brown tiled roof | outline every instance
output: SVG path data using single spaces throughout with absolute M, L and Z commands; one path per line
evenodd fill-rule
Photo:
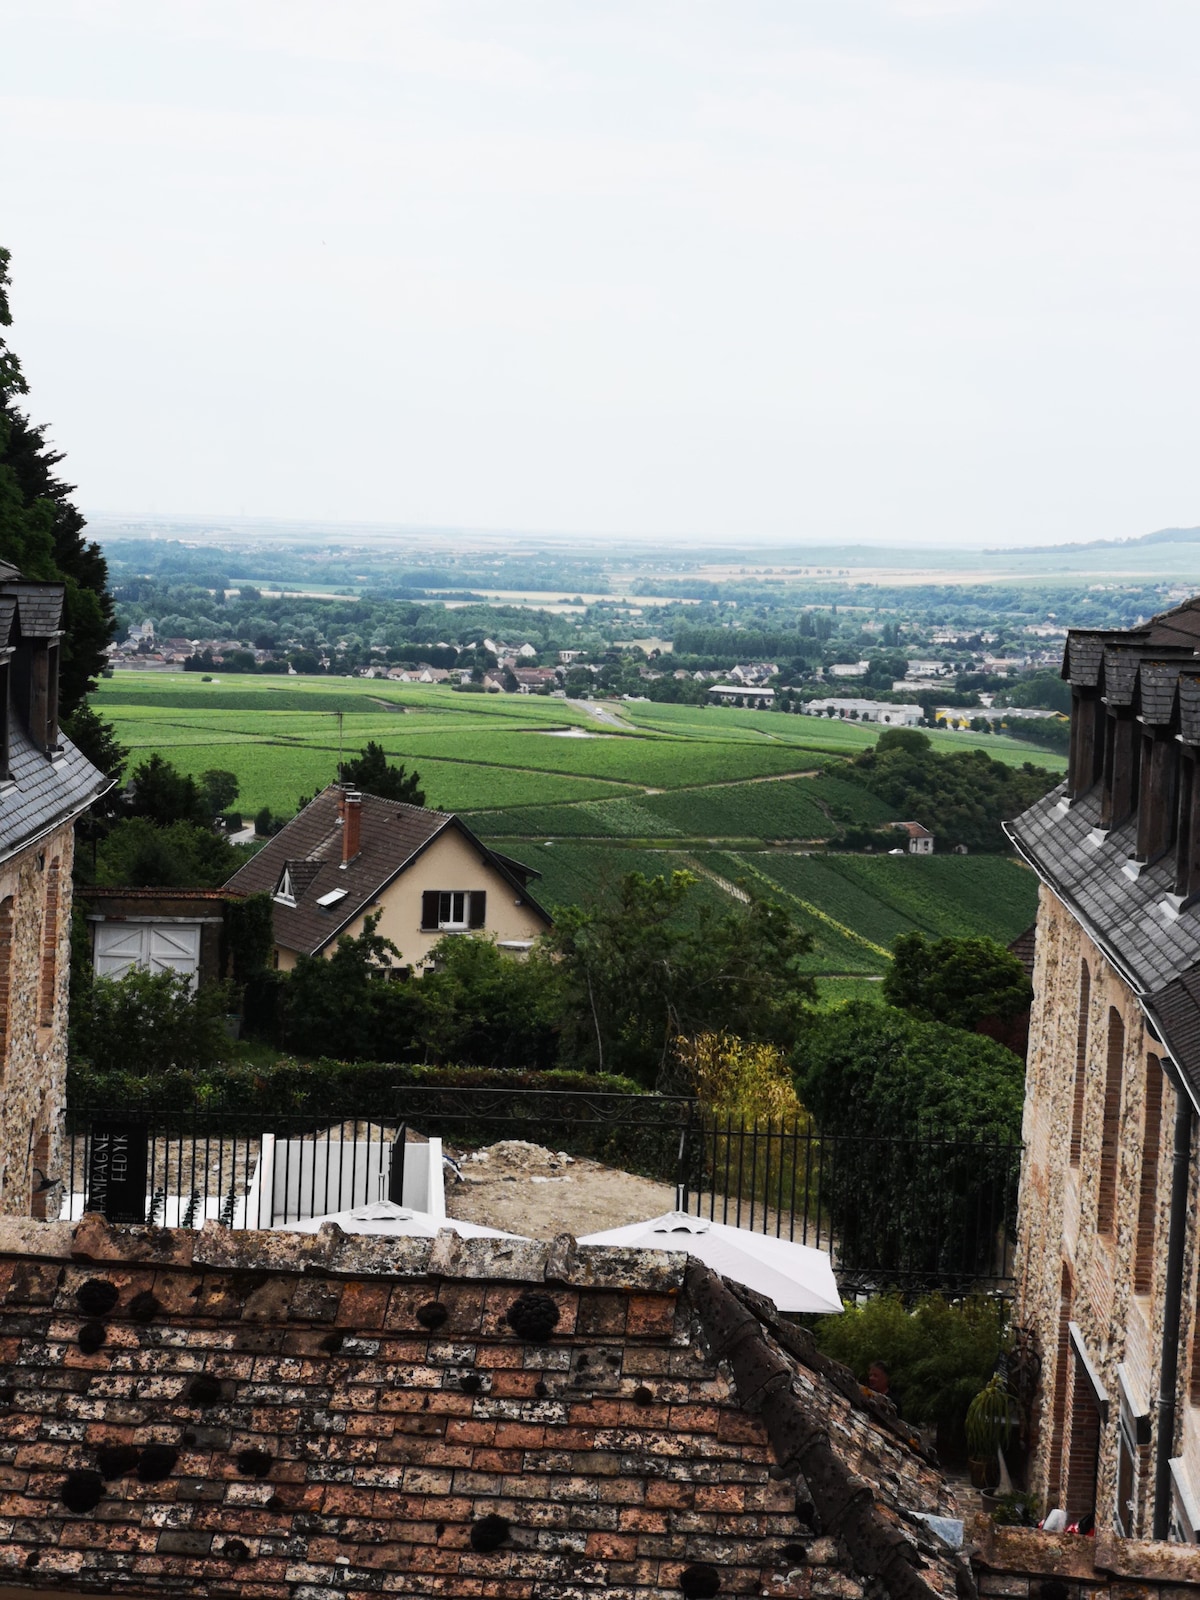
M 295 906 L 274 902 L 275 941 L 285 948 L 311 954 L 319 952 L 377 900 L 379 894 L 447 828 L 457 829 L 479 851 L 480 859 L 490 865 L 516 890 L 521 900 L 549 926 L 550 917 L 531 897 L 516 874 L 455 815 L 362 794 L 360 852 L 343 868 L 338 805 L 343 791 L 336 783 L 324 790 L 228 880 L 226 888 L 240 893 L 275 892 L 285 867 L 291 865 Z M 336 889 L 346 890 L 346 896 L 330 907 L 317 905 L 318 898 Z
M 679 1254 L 578 1248 L 567 1235 L 553 1242 L 351 1237 L 328 1225 L 315 1235 L 121 1228 L 91 1216 L 78 1225 L 0 1220 L 0 1482 L 0 1584 L 158 1594 L 188 1592 L 230 1600 L 362 1600 L 382 1592 L 450 1600 L 579 1600 L 678 1593 L 687 1568 L 710 1567 L 722 1594 L 893 1596 L 898 1600 L 952 1600 L 965 1574 L 921 1517 L 953 1513 L 953 1499 L 934 1465 L 848 1373 L 818 1356 L 808 1339 Z
M 1036 921 L 1009 943 L 1008 950 L 1017 957 L 1025 971 L 1026 977 L 1032 981 L 1034 969 L 1036 949 L 1036 934 L 1037 928 Z
M 1175 646 L 1195 651 L 1200 650 L 1200 598 L 1192 597 L 1178 606 L 1151 618 L 1145 629 L 1149 645 L 1156 648 Z

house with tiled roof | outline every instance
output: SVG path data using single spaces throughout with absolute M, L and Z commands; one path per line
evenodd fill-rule
M 377 933 L 391 940 L 402 954 L 397 965 L 418 971 L 438 941 L 450 933 L 469 933 L 492 939 L 515 954 L 523 954 L 552 921 L 527 887 L 540 873 L 487 847 L 457 815 L 393 801 L 335 784 L 320 793 L 231 878 L 225 888 L 238 893 L 266 892 L 272 895 L 276 965 L 290 970 L 300 955 L 331 955 L 340 936 L 361 934 L 366 918 L 379 914 Z
M 46 1175 L 55 1170 L 65 1101 L 66 1047 L 74 823 L 110 784 L 61 733 L 58 723 L 58 680 L 64 591 L 62 585 L 27 581 L 12 567 L 0 562 L 0 1213 L 27 1215 L 44 1207 Z
M 1129 631 L 1070 630 L 1061 669 L 1073 696 L 1067 780 L 1007 827 L 1012 843 L 1041 879 L 1035 950 L 1021 1186 L 1017 1321 L 1035 1333 L 1043 1365 L 1031 1484 L 1047 1507 L 1062 1506 L 1070 1516 L 1095 1510 L 1098 1527 L 1130 1539 L 1200 1541 L 1200 1060 L 1200 600 L 1192 600 Z

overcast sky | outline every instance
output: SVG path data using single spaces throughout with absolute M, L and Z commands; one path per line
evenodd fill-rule
M 1200 7 L 1168 0 L 587 0 L 5 0 L 0 241 L 13 251 L 13 343 L 86 507 L 644 535 L 984 543 L 1127 535 L 1200 520 L 1200 67 Z

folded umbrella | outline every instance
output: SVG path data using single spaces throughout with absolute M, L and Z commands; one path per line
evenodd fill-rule
M 648 1220 L 580 1237 L 578 1244 L 685 1251 L 721 1275 L 771 1299 L 780 1312 L 840 1313 L 843 1308 L 828 1252 L 779 1238 L 676 1211 Z
M 434 1237 L 439 1231 L 450 1230 L 465 1238 L 485 1237 L 489 1238 L 518 1239 L 523 1237 L 502 1230 L 447 1217 L 436 1217 L 385 1199 L 358 1205 L 342 1211 L 308 1218 L 286 1225 L 288 1231 L 316 1232 L 325 1222 L 336 1223 L 344 1232 L 391 1236 Z

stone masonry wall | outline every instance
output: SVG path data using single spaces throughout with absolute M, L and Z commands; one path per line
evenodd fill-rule
M 686 1568 L 709 1567 L 721 1593 L 857 1598 L 882 1594 L 813 1507 L 834 1495 L 841 1516 L 874 1520 L 876 1545 L 899 1561 L 901 1597 L 955 1596 L 954 1568 L 909 1513 L 954 1509 L 941 1478 L 842 1372 L 842 1390 L 797 1367 L 787 1403 L 813 1419 L 817 1457 L 841 1450 L 849 1469 L 819 1491 L 777 1465 L 763 1420 L 736 1394 L 729 1367 L 708 1352 L 678 1254 L 577 1250 L 573 1244 L 347 1237 L 331 1226 L 315 1235 L 116 1229 L 89 1217 L 81 1225 L 22 1223 L 0 1229 L 0 1584 L 50 1589 L 111 1587 L 146 1594 L 183 1590 L 225 1600 L 359 1600 L 382 1594 L 489 1600 L 639 1600 L 680 1593 Z M 762 1340 L 768 1365 L 781 1357 L 755 1320 L 729 1334 L 744 1359 L 746 1337 Z
M 8 1024 L 0 1080 L 0 1214 L 30 1215 L 31 1166 L 35 1160 L 49 1175 L 59 1175 L 64 1104 L 65 1100 L 67 1020 L 74 830 L 69 824 L 0 864 L 0 904 L 11 898 L 11 934 L 8 968 Z M 51 868 L 58 862 L 57 930 L 52 953 L 45 952 L 47 885 Z M 51 1005 L 43 1009 L 43 962 L 52 959 Z M 39 1138 L 48 1135 L 48 1147 L 39 1151 Z
M 1064 905 L 1043 885 L 1040 899 L 1024 1126 L 1025 1149 L 1019 1212 L 1017 1322 L 1035 1329 L 1044 1364 L 1030 1484 L 1047 1508 L 1061 1503 L 1058 1484 L 1050 1481 L 1051 1467 L 1061 1461 L 1064 1476 L 1070 1440 L 1055 1439 L 1056 1419 L 1071 1413 L 1055 1393 L 1069 1383 L 1072 1358 L 1060 1345 L 1060 1293 L 1065 1262 L 1071 1278 L 1070 1320 L 1078 1324 L 1109 1399 L 1108 1423 L 1102 1431 L 1096 1506 L 1098 1526 L 1106 1532 L 1114 1527 L 1121 1366 L 1132 1413 L 1148 1413 L 1156 1426 L 1175 1094 L 1167 1081 L 1163 1085 L 1158 1159 L 1150 1179 L 1155 1214 L 1149 1294 L 1134 1293 L 1134 1269 L 1141 1199 L 1147 1055 L 1165 1053 L 1149 1031 L 1136 997 Z M 1110 1007 L 1123 1019 L 1124 1038 L 1113 1229 L 1104 1235 L 1097 1230 Z M 1086 961 L 1090 975 L 1080 1157 L 1076 1165 L 1070 1161 L 1080 1005 L 1081 964 Z M 1150 1537 L 1152 1485 L 1143 1469 L 1135 1486 L 1134 1534 Z M 1180 1430 L 1196 1425 L 1188 1414 L 1186 1358 L 1181 1360 Z M 1189 1243 L 1188 1284 L 1195 1284 L 1195 1225 Z M 1185 1295 L 1189 1317 L 1195 1318 L 1195 1296 Z M 1152 1438 L 1148 1460 L 1157 1452 L 1157 1439 Z

